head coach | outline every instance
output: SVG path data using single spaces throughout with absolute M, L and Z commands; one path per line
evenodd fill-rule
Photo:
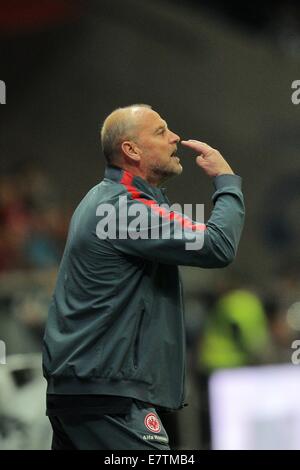
M 218 268 L 227 266 L 235 258 L 244 220 L 244 208 L 240 177 L 234 174 L 230 166 L 217 150 L 198 140 L 180 141 L 180 137 L 169 129 L 165 120 L 149 106 L 141 104 L 117 109 L 106 118 L 101 130 L 102 149 L 107 162 L 104 179 L 87 193 L 73 214 L 46 325 L 43 350 L 43 369 L 47 384 L 47 411 L 53 430 L 52 449 L 145 449 L 169 449 L 168 437 L 159 417 L 159 410 L 175 411 L 183 407 L 185 398 L 185 338 L 182 293 L 178 264 L 203 268 Z M 181 175 L 182 167 L 178 154 L 178 142 L 196 151 L 195 179 L 201 170 L 212 179 L 214 190 L 212 198 L 214 206 L 207 223 L 200 223 L 186 215 L 167 208 L 169 201 L 161 185 L 171 177 Z M 143 228 L 133 217 L 140 211 Z

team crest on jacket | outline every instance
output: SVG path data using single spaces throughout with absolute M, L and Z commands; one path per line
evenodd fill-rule
M 161 426 L 159 421 L 157 417 L 154 413 L 148 413 L 145 418 L 144 423 L 148 430 L 149 430 L 154 433 L 159 433 L 161 429 Z

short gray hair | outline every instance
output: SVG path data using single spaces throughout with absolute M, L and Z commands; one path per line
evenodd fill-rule
M 151 105 L 143 104 L 135 104 L 115 109 L 105 120 L 101 129 L 101 144 L 103 153 L 108 163 L 111 163 L 120 154 L 120 145 L 124 140 L 129 139 L 129 140 L 134 138 L 134 133 L 136 129 L 136 123 L 133 117 L 129 117 L 128 111 L 133 110 L 135 108 L 145 108 L 152 109 Z

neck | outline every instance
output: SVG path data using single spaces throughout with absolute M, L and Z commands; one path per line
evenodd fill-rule
M 123 164 L 116 164 L 114 163 L 113 165 L 128 172 L 135 177 L 139 177 L 143 179 L 149 184 L 153 186 L 158 187 L 165 181 L 161 177 L 161 175 L 157 175 L 153 173 L 151 173 L 147 174 L 147 172 L 142 170 L 141 168 L 136 166 Z

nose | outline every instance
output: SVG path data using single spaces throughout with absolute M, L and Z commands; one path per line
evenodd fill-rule
M 180 137 L 176 134 L 174 132 L 170 131 L 170 139 L 171 143 L 178 143 L 180 141 Z

